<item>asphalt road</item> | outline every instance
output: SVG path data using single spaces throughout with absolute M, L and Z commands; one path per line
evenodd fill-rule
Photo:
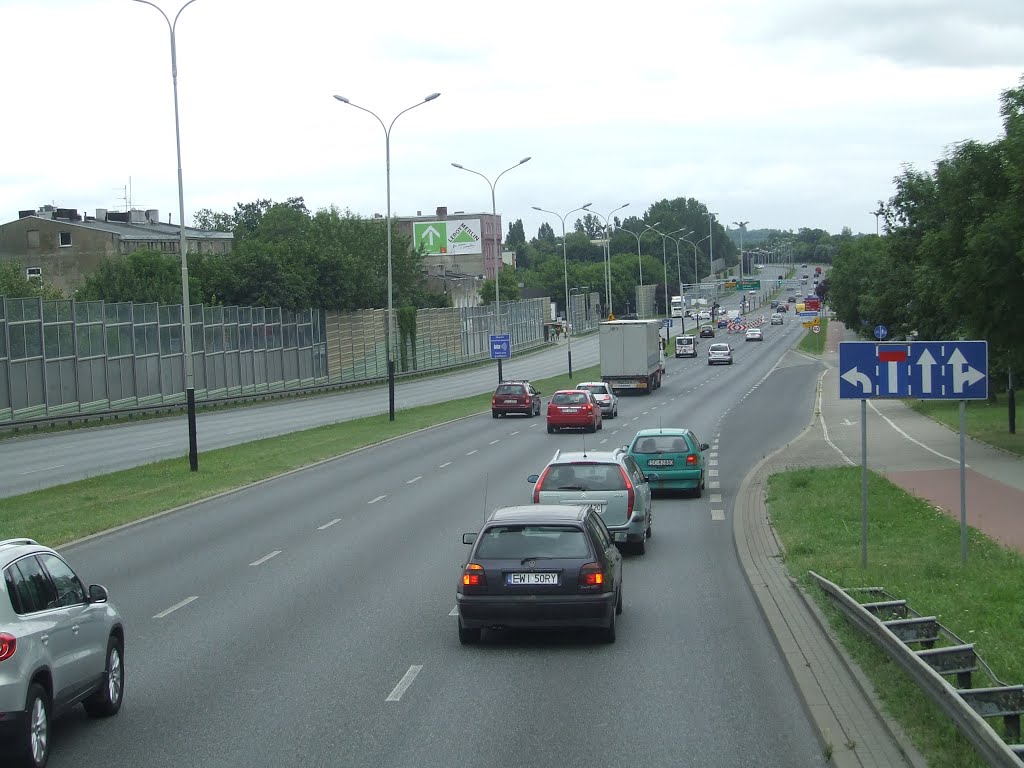
M 0 440 L 0 498 L 188 454 L 187 419 L 183 416 Z M 202 452 L 324 425 L 388 412 L 387 386 L 342 391 L 320 397 L 278 401 L 274 403 L 196 415 L 201 469 Z M 401 382 L 396 385 L 396 409 L 437 403 L 491 391 L 496 383 L 496 367 L 491 365 L 442 376 Z M 550 349 L 503 363 L 504 378 L 541 379 L 567 371 L 567 349 L 564 340 Z M 579 370 L 599 363 L 597 333 L 572 340 L 573 370 Z M 738 307 L 741 296 L 735 293 L 722 303 L 727 307 Z
M 666 384 L 654 395 L 623 398 L 619 415 L 595 435 L 546 434 L 542 419 L 473 417 L 355 452 L 349 456 L 70 547 L 65 551 L 86 581 L 106 584 L 128 623 L 126 701 L 118 718 L 93 722 L 78 710 L 56 724 L 52 768 L 122 765 L 231 767 L 246 765 L 435 767 L 466 766 L 748 766 L 788 768 L 823 765 L 822 750 L 737 562 L 729 520 L 739 482 L 756 460 L 799 432 L 811 417 L 817 364 L 785 350 L 798 336 L 799 324 L 788 318 L 786 326 L 765 329 L 764 343 L 737 342 L 735 366 L 707 367 L 705 359 L 669 360 Z M 610 446 L 626 443 L 637 429 L 662 424 L 689 426 L 712 447 L 705 498 L 659 498 L 655 503 L 654 534 L 645 556 L 626 558 L 624 609 L 615 645 L 607 646 L 584 634 L 487 633 L 480 646 L 459 646 L 453 609 L 455 580 L 466 555 L 460 533 L 477 529 L 486 510 L 531 499 L 526 475 L 539 470 L 557 447 Z

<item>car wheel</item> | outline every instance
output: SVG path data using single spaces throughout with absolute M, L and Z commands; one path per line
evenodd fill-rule
M 464 628 L 460 618 L 458 628 L 458 634 L 460 643 L 464 645 L 474 644 L 480 642 L 482 632 L 480 628 Z
M 84 701 L 83 705 L 87 713 L 93 717 L 109 717 L 115 715 L 120 709 L 123 697 L 124 685 L 123 647 L 121 642 L 117 637 L 112 635 L 108 641 L 106 656 L 106 665 L 101 686 L 95 693 Z
M 43 768 L 46 764 L 49 756 L 50 736 L 50 699 L 44 688 L 36 682 L 29 687 L 26 702 L 26 710 L 28 714 L 21 729 L 15 748 L 16 754 L 24 764 L 33 768 Z
M 646 536 L 639 541 L 640 542 L 635 543 L 633 548 L 634 554 L 643 556 L 646 552 Z
M 597 429 L 597 423 L 595 422 L 586 429 L 590 433 L 596 433 Z
M 551 425 L 547 425 L 547 430 L 549 434 L 554 434 L 555 432 L 555 428 Z
M 623 602 L 622 587 L 621 584 L 618 593 L 615 614 L 620 615 L 623 611 Z
M 608 625 L 602 632 L 602 638 L 606 643 L 613 644 L 616 640 L 616 626 L 615 613 L 613 612 Z
M 598 423 L 597 428 L 597 430 L 603 430 L 603 419 L 602 421 Z
M 698 484 L 692 493 L 694 498 L 701 498 L 703 493 L 704 485 L 703 475 L 700 479 Z
M 497 419 L 499 416 L 498 412 L 494 410 L 492 410 L 492 417 L 493 419 Z

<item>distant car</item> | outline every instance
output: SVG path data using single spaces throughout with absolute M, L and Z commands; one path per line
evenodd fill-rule
M 772 313 L 770 320 L 770 325 L 783 325 L 783 319 L 782 314 L 778 313 Z
M 618 316 L 617 319 L 622 320 L 636 320 L 640 319 L 638 313 L 629 313 Z
M 541 473 L 527 478 L 534 485 L 533 500 L 534 504 L 594 504 L 612 535 L 615 543 L 642 555 L 646 550 L 646 541 L 652 534 L 653 517 L 649 479 L 659 479 L 656 473 L 648 476 L 631 456 L 622 447 L 609 451 L 557 452 Z
M 709 325 L 704 325 L 700 327 L 699 337 L 704 338 L 715 338 L 715 330 L 713 326 Z
M 719 329 L 728 328 L 728 319 L 722 316 L 717 322 L 717 328 Z
M 745 334 L 745 342 L 756 341 L 763 341 L 763 337 L 762 332 L 760 328 L 748 328 Z
M 549 434 L 565 428 L 583 429 L 593 433 L 603 428 L 601 408 L 588 390 L 561 390 L 554 393 L 548 402 L 547 417 L 547 430 Z
M 528 381 L 504 381 L 497 386 L 492 396 L 491 410 L 493 418 L 513 413 L 519 413 L 531 417 L 540 415 L 541 405 L 540 392 Z
M 29 538 L 0 540 L 0 593 L 7 593 L 0 601 L 0 751 L 11 751 L 17 765 L 45 766 L 53 740 L 52 720 L 81 702 L 91 717 L 111 717 L 121 709 L 124 686 L 124 659 L 125 633 L 122 618 L 109 599 L 105 588 L 94 584 L 86 587 L 61 554 Z
M 458 637 L 462 645 L 481 641 L 483 628 L 528 628 L 577 627 L 597 629 L 607 643 L 615 642 L 615 616 L 622 612 L 622 557 L 595 506 L 586 504 L 536 504 L 502 508 L 492 511 L 478 533 L 463 533 L 463 542 L 472 546 L 457 586 Z
M 788 313 L 789 309 L 788 305 L 784 303 L 780 303 L 780 304 L 777 308 L 778 312 L 781 313 Z
M 697 357 L 697 339 L 691 335 L 681 335 L 676 337 L 675 344 L 675 358 L 688 357 Z
M 792 295 L 787 298 L 787 302 L 790 303 L 794 303 L 796 300 L 795 296 L 792 296 Z
M 708 321 L 712 319 L 711 312 L 706 310 L 698 312 L 698 321 Z
M 756 293 L 756 290 L 750 289 L 752 290 L 748 290 L 748 294 L 753 295 L 757 294 Z
M 618 414 L 618 408 L 619 400 L 617 395 L 615 395 L 610 385 L 603 381 L 596 382 L 584 382 L 576 385 L 576 390 L 586 390 L 590 392 L 601 408 L 602 416 L 607 416 L 614 419 Z
M 779 300 L 772 300 L 770 303 L 770 308 L 773 309 L 777 308 L 779 305 Z
M 733 365 L 732 349 L 730 345 L 726 343 L 714 343 L 709 346 L 708 355 L 708 365 L 724 364 Z
M 627 450 L 645 472 L 657 473 L 658 479 L 649 481 L 652 490 L 667 489 L 690 490 L 695 497 L 700 497 L 705 485 L 705 464 L 703 452 L 709 449 L 708 443 L 701 443 L 691 430 L 683 428 L 656 428 L 640 430 L 629 445 Z

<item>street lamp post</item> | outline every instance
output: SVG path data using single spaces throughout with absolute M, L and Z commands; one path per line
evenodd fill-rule
M 880 235 L 879 224 L 879 217 L 883 215 L 884 211 L 880 206 L 878 210 L 869 212 L 870 215 L 874 215 L 876 219 L 876 237 Z
M 663 264 L 665 292 L 664 303 L 665 315 L 670 317 L 669 304 L 669 300 L 667 278 L 667 247 L 666 243 L 667 239 L 672 239 L 674 243 L 678 241 L 670 236 L 685 229 L 684 227 L 667 234 L 662 233 L 652 226 L 645 227 L 663 238 Z
M 694 242 L 685 239 L 689 235 L 683 237 L 684 240 L 693 246 L 694 250 L 694 274 L 696 298 L 699 298 L 700 291 L 699 288 L 698 265 L 698 245 L 711 237 L 709 235 L 696 242 Z
M 155 8 L 159 11 L 167 23 L 170 35 L 172 82 L 173 86 L 177 161 L 177 172 L 179 207 L 179 245 L 183 304 L 182 325 L 184 363 L 189 449 L 189 463 L 191 472 L 198 471 L 198 461 L 193 357 L 191 331 L 191 313 L 187 259 L 187 245 L 184 213 L 182 169 L 176 57 L 176 24 L 183 10 L 195 0 L 189 0 L 179 9 L 172 22 L 163 10 L 148 0 L 134 0 Z
M 390 134 L 394 124 L 401 115 L 436 98 L 441 94 L 436 92 L 427 96 L 421 101 L 399 112 L 387 127 L 377 114 L 366 108 L 353 103 L 345 96 L 333 95 L 336 100 L 372 115 L 381 125 L 385 133 L 386 175 L 386 234 L 388 301 L 387 314 L 385 322 L 386 340 L 386 351 L 388 372 L 389 406 L 389 421 L 395 421 L 395 375 L 394 346 L 392 338 L 393 314 L 392 234 L 391 229 L 391 194 L 390 171 Z
M 733 224 L 739 227 L 740 231 L 740 277 L 742 278 L 744 267 L 744 261 L 743 238 L 746 226 L 750 221 L 742 221 L 738 222 L 734 221 Z
M 713 217 L 719 215 L 716 213 L 708 212 L 704 215 L 707 215 L 709 219 L 709 233 L 708 237 L 710 241 L 709 244 L 709 274 L 714 272 L 713 261 Z M 742 278 L 742 265 L 741 263 L 740 275 Z
M 572 367 L 571 346 L 572 330 L 571 326 L 570 300 L 567 273 L 567 260 L 566 237 L 565 223 L 568 216 L 574 212 L 583 211 L 587 211 L 592 204 L 588 202 L 582 206 L 569 211 L 563 216 L 553 211 L 536 206 L 531 206 L 535 210 L 551 214 L 560 218 L 562 225 L 563 255 L 563 267 L 565 291 L 565 309 L 567 328 L 567 348 L 568 370 L 569 376 L 572 377 L 573 372 Z
M 604 246 L 605 254 L 605 277 L 606 293 L 608 308 L 608 314 L 613 314 L 612 303 L 612 283 L 610 257 L 610 238 L 614 230 L 614 225 L 611 224 L 611 218 L 614 213 L 629 206 L 628 202 L 614 209 L 604 216 L 596 212 L 591 212 L 604 222 L 605 226 L 606 238 Z
M 532 158 L 527 156 L 514 165 L 504 170 L 491 182 L 488 177 L 477 171 L 465 167 L 457 163 L 451 163 L 453 167 L 478 175 L 486 181 L 490 187 L 492 195 L 492 225 L 496 224 L 496 209 L 495 188 L 498 181 L 505 173 L 524 164 Z M 500 249 L 500 231 L 496 246 L 498 259 L 495 269 L 495 299 L 496 321 L 496 331 L 500 333 L 501 327 L 500 296 L 500 272 L 503 267 L 503 262 Z M 502 360 L 499 356 L 497 360 L 497 368 L 498 382 L 503 381 Z
M 641 295 L 644 287 L 643 281 L 642 264 L 641 244 L 640 239 L 645 230 L 639 233 L 635 233 L 630 230 L 620 227 L 618 227 L 619 230 L 624 231 L 632 235 L 637 240 L 637 248 L 639 271 L 639 284 Z M 641 309 L 639 300 L 637 303 L 638 314 L 640 314 L 639 310 Z M 658 226 L 661 222 L 656 222 L 653 226 Z

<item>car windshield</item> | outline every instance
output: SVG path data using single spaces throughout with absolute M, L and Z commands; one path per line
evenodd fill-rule
M 722 344 L 714 344 L 709 347 L 709 352 L 728 352 L 730 348 L 726 345 Z
M 587 395 L 581 392 L 564 392 L 557 393 L 551 398 L 551 402 L 557 405 L 583 405 L 587 403 Z
M 584 532 L 577 527 L 568 525 L 538 524 L 536 525 L 498 525 L 488 528 L 478 540 L 476 555 L 477 559 L 504 559 L 521 560 L 533 558 L 586 558 L 591 555 Z
M 496 394 L 503 395 L 521 395 L 525 389 L 522 385 L 502 384 L 497 387 Z
M 607 395 L 608 393 L 607 385 L 603 384 L 594 384 L 592 385 L 584 385 L 578 388 L 580 389 L 584 389 L 596 394 Z
M 659 434 L 639 437 L 635 442 L 630 452 L 638 455 L 661 454 L 681 454 L 690 452 L 690 448 L 685 438 L 680 435 Z
M 619 466 L 613 463 L 577 463 L 575 464 L 553 464 L 544 476 L 540 485 L 539 491 L 563 491 L 567 490 L 586 491 L 597 491 L 626 490 L 625 480 Z

